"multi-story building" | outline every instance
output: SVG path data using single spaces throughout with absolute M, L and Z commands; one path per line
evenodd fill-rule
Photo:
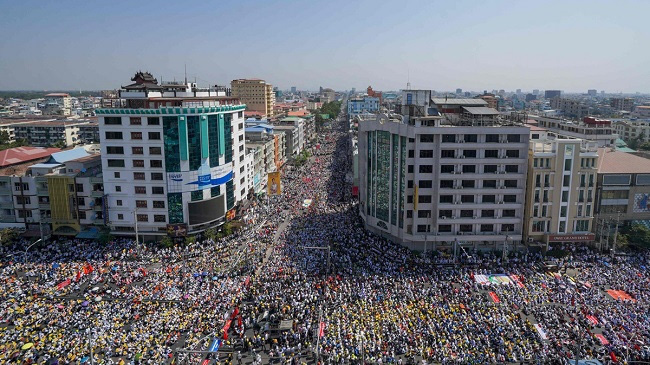
M 231 81 L 231 88 L 232 96 L 239 99 L 244 105 L 245 103 L 248 111 L 252 111 L 260 113 L 264 117 L 273 117 L 274 115 L 275 94 L 273 91 L 273 86 L 261 79 L 239 79 Z
M 64 146 L 71 146 L 84 143 L 81 137 L 83 128 L 83 136 L 86 138 L 98 135 L 98 124 L 85 120 L 64 120 L 60 121 L 46 120 L 39 121 L 16 121 L 15 123 L 9 122 L 5 125 L 9 128 L 13 129 L 13 139 L 25 139 L 29 145 L 33 146 L 44 147 L 60 144 Z
M 613 123 L 613 127 L 620 138 L 627 142 L 633 140 L 638 139 L 642 142 L 646 142 L 650 141 L 650 121 L 644 120 L 620 120 Z
M 597 90 L 595 89 L 589 89 L 587 93 L 590 96 L 597 96 Z
M 543 127 L 556 134 L 592 141 L 596 141 L 600 147 L 613 145 L 618 137 L 609 120 L 602 120 L 589 117 L 584 117 L 582 122 L 571 121 L 560 118 L 530 115 L 527 117 L 537 123 L 539 127 Z
M 485 107 L 486 101 L 478 99 L 430 99 L 430 92 L 404 90 L 401 109 L 406 112 L 402 115 L 379 115 L 376 121 L 359 122 L 359 184 L 360 214 L 367 229 L 413 249 L 420 250 L 457 247 L 456 243 L 481 248 L 494 248 L 521 242 L 526 178 L 529 129 L 501 119 L 496 110 Z
M 375 113 L 379 111 L 379 107 L 380 103 L 379 98 L 375 97 L 365 96 L 360 98 L 354 98 L 348 99 L 348 106 L 347 104 L 348 115 L 351 117 L 361 114 L 370 113 Z
M 616 110 L 631 111 L 633 110 L 634 106 L 634 99 L 632 98 L 626 98 L 618 97 L 616 98 L 611 98 L 610 101 L 610 106 Z
M 545 90 L 544 95 L 545 99 L 550 99 L 557 98 L 561 97 L 561 90 Z M 534 89 L 534 94 L 537 94 Z
M 78 130 L 77 140 L 81 142 L 82 144 L 99 143 L 100 139 L 99 128 L 99 123 L 96 121 L 92 121 L 85 124 L 79 125 L 79 132 Z
M 642 105 L 644 106 L 636 106 L 634 112 L 635 116 L 642 118 L 650 118 L 650 106 L 646 105 Z
M 525 232 L 528 242 L 548 243 L 565 242 L 593 242 L 594 236 L 591 232 L 593 228 L 593 216 L 595 212 L 595 198 L 598 161 L 598 148 L 596 143 L 574 138 L 559 136 L 531 130 L 527 189 L 526 193 Z
M 608 225 L 617 222 L 621 224 L 638 223 L 650 226 L 650 159 L 619 151 L 613 151 L 608 148 L 601 148 L 599 152 L 598 174 L 597 178 L 596 207 L 597 218 L 607 222 Z
M 320 100 L 323 102 L 331 102 L 336 100 L 336 93 L 333 89 L 329 88 L 324 88 L 326 89 L 321 89 L 320 94 Z
M 563 98 L 552 98 L 551 101 L 551 108 L 556 109 L 562 112 L 564 116 L 572 118 L 581 119 L 589 114 L 589 107 L 578 100 Z
M 45 110 L 48 111 L 44 114 L 58 114 L 62 115 L 67 116 L 71 115 L 72 105 L 72 100 L 69 94 L 65 93 L 51 93 L 46 95 L 45 96 Z
M 267 168 L 267 173 L 278 170 L 283 166 L 287 159 L 287 145 L 285 132 L 281 131 L 275 131 L 275 126 L 267 123 L 267 120 L 261 120 L 250 119 L 246 121 L 246 142 L 254 145 L 260 142 L 272 141 L 273 145 L 273 160 L 272 162 L 275 167 L 275 169 Z
M 115 234 L 133 235 L 137 227 L 140 235 L 153 239 L 170 231 L 175 235 L 198 232 L 222 223 L 228 210 L 246 196 L 248 184 L 246 180 L 243 105 L 236 98 L 228 97 L 224 91 L 210 88 L 203 89 L 192 83 L 159 84 L 151 74 L 139 72 L 132 78 L 133 84 L 124 87 L 119 93 L 121 108 L 98 108 L 104 186 L 108 199 L 108 223 Z

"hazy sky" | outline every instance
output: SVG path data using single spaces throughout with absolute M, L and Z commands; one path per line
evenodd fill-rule
M 262 78 L 281 88 L 316 89 L 320 86 L 341 89 L 373 87 L 378 90 L 403 89 L 409 77 L 413 88 L 441 90 L 550 89 L 585 92 L 591 88 L 613 92 L 650 92 L 650 1 L 595 0 L 493 1 L 432 1 L 331 0 L 265 1 L 230 0 L 208 1 L 64 1 L 0 0 L 0 89 L 110 89 L 125 85 L 137 70 L 148 70 L 161 80 L 182 79 L 184 63 L 192 80 L 195 76 L 200 85 L 229 83 L 234 78 L 255 77 Z

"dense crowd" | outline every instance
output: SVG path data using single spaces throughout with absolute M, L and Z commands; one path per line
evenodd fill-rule
M 351 165 L 346 127 L 336 125 L 320 135 L 312 156 L 302 167 L 286 166 L 282 174 L 282 195 L 255 200 L 244 214 L 248 224 L 233 236 L 163 249 L 122 239 L 106 244 L 72 240 L 53 242 L 46 247 L 24 253 L 25 242 L 0 249 L 0 364 L 83 363 L 92 355 L 96 364 L 138 363 L 155 364 L 210 359 L 214 362 L 239 362 L 243 356 L 253 362 L 398 363 L 565 363 L 574 357 L 599 359 L 605 363 L 630 359 L 650 359 L 650 277 L 647 253 L 613 258 L 579 247 L 565 247 L 571 254 L 563 259 L 548 259 L 539 254 L 513 255 L 503 262 L 500 254 L 464 252 L 461 265 L 451 265 L 452 259 L 444 255 L 421 255 L 364 231 L 346 175 Z M 216 338 L 224 340 L 217 355 L 187 355 L 177 350 L 207 350 Z M 480 282 L 477 276 L 508 275 L 513 280 Z M 615 299 L 611 293 L 625 293 L 625 299 Z

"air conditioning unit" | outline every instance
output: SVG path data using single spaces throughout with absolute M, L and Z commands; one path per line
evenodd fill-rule
M 503 203 L 505 202 L 501 201 L 497 204 L 505 204 Z
M 465 155 L 461 155 L 460 158 L 463 159 L 465 158 Z
M 452 219 L 457 219 L 457 216 L 452 216 Z
M 500 186 L 499 189 L 504 189 L 507 187 L 503 186 Z
M 473 219 L 477 219 L 479 217 L 477 216 L 473 216 Z
M 460 202 L 457 201 L 453 202 L 453 204 L 460 204 L 458 203 Z
M 463 235 L 465 233 L 460 231 L 456 233 L 459 235 Z
M 442 216 L 441 219 L 444 219 L 442 220 L 446 219 L 446 216 Z
M 464 143 L 466 142 L 462 139 L 458 141 L 460 142 L 458 143 Z

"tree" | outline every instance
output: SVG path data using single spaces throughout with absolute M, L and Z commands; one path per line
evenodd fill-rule
M 6 144 L 10 142 L 10 137 L 8 132 L 6 131 L 1 131 L 0 134 L 0 145 L 2 145 Z
M 165 248 L 169 248 L 173 246 L 174 244 L 173 240 L 168 236 L 164 236 L 160 242 L 160 245 Z
M 650 229 L 649 229 L 643 225 L 639 224 L 633 224 L 629 229 L 626 234 L 628 242 L 631 244 L 634 244 L 646 247 L 650 247 Z
M 18 236 L 18 232 L 16 229 L 10 228 L 7 228 L 0 230 L 0 244 L 3 245 L 8 245 L 14 242 Z
M 615 241 L 616 241 L 616 248 L 622 248 L 628 245 L 629 244 L 628 237 L 625 235 L 621 233 L 617 233 Z
M 645 143 L 641 143 L 638 147 L 638 149 L 645 151 L 650 151 L 650 142 L 643 142 Z
M 209 228 L 204 231 L 204 237 L 209 240 L 215 240 L 217 236 L 217 233 L 215 229 L 213 228 Z
M 185 240 L 185 244 L 187 245 L 196 242 L 196 237 L 193 235 L 189 235 L 191 236 L 186 236 Z

